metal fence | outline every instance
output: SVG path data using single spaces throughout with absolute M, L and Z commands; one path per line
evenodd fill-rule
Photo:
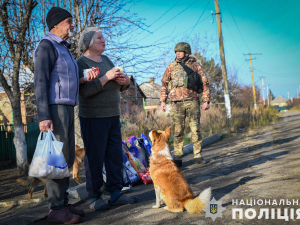
M 16 152 L 15 147 L 13 142 L 14 134 L 14 129 L 13 125 L 1 125 L 0 128 L 0 161 L 8 160 L 12 160 L 12 162 L 16 163 Z M 37 141 L 38 136 L 40 132 L 38 123 L 36 122 L 37 123 L 33 123 L 25 125 L 24 126 L 25 138 L 27 145 L 27 153 L 28 161 L 30 162 L 33 156 L 35 149 Z

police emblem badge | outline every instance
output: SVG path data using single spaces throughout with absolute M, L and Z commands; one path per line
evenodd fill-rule
M 218 205 L 216 204 L 210 204 L 210 213 L 215 214 L 217 213 Z
M 225 209 L 226 208 L 222 207 L 222 201 L 216 201 L 214 197 L 211 201 L 207 202 L 206 201 L 206 205 L 203 209 L 204 212 L 206 213 L 205 218 L 210 217 L 211 217 L 213 221 L 218 217 L 222 217 L 222 213 Z

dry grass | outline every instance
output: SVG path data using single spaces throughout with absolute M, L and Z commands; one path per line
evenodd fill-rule
M 276 111 L 271 107 L 259 107 L 256 111 L 249 108 L 232 108 L 232 115 L 230 120 L 227 120 L 225 108 L 212 105 L 210 109 L 205 111 L 201 110 L 201 133 L 203 138 L 220 132 L 226 129 L 232 132 L 237 132 L 242 129 L 249 128 L 253 129 L 259 127 L 268 125 L 272 122 L 278 122 L 278 115 Z M 129 115 L 124 116 L 122 126 L 122 136 L 124 140 L 134 135 L 139 138 L 142 133 L 148 137 L 149 132 L 154 129 L 155 130 L 164 130 L 172 125 L 171 117 L 162 115 L 161 116 L 151 115 L 147 118 L 145 118 L 145 114 L 143 110 L 139 113 L 132 113 Z M 188 118 L 186 118 L 184 135 L 185 139 L 185 144 L 189 143 L 191 139 L 191 134 L 190 129 L 188 123 Z M 170 143 L 172 148 L 172 142 L 173 137 L 171 135 L 171 139 Z
M 296 106 L 290 109 L 291 110 L 300 111 L 300 105 Z
M 149 139 L 148 135 L 151 130 L 166 130 L 170 125 L 171 127 L 171 119 L 172 118 L 163 116 L 157 117 L 151 114 L 147 119 L 145 115 L 144 111 L 140 111 L 138 114 L 136 110 L 136 113 L 132 113 L 124 116 L 121 120 L 122 126 L 121 131 L 123 140 L 127 139 L 128 137 L 135 136 L 138 138 L 140 137 L 142 133 L 148 137 Z

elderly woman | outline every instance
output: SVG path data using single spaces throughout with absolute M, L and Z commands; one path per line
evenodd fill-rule
M 91 201 L 90 208 L 96 210 L 103 210 L 107 209 L 112 205 L 118 205 L 138 202 L 137 198 L 128 196 L 121 194 L 122 184 L 122 171 L 123 165 L 121 128 L 120 123 L 120 103 L 121 101 L 120 92 L 128 88 L 130 83 L 130 80 L 126 73 L 121 73 L 119 69 L 114 67 L 114 65 L 108 57 L 102 54 L 105 50 L 105 40 L 100 29 L 96 27 L 88 27 L 82 33 L 80 37 L 78 49 L 82 55 L 76 60 L 79 68 L 79 76 L 81 79 L 84 75 L 84 70 L 94 67 L 99 69 L 98 79 L 89 82 L 81 80 L 79 90 L 79 112 L 81 131 L 82 136 L 86 153 L 84 161 L 86 176 L 86 188 Z M 106 174 L 106 188 L 110 192 L 111 198 L 107 204 L 101 197 L 102 193 L 100 189 L 103 184 L 103 179 L 102 174 L 103 164 L 105 164 Z

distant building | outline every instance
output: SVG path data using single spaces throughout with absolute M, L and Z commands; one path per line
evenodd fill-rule
M 21 93 L 21 102 L 20 107 L 21 105 L 21 110 L 22 120 L 23 124 L 29 124 L 37 121 L 36 114 L 35 103 L 35 99 L 32 100 L 32 94 L 35 98 L 34 94 L 28 90 L 22 90 Z M 0 125 L 9 125 L 13 124 L 13 114 L 11 104 L 5 92 L 0 92 Z
M 163 112 L 160 109 L 160 104 L 161 104 L 160 100 L 160 96 L 161 86 L 155 83 L 155 79 L 154 77 L 150 77 L 149 80 L 149 82 L 144 82 L 141 84 L 139 86 L 143 92 L 146 96 L 147 97 L 145 101 L 145 109 L 148 116 L 150 113 L 155 114 L 159 114 Z M 170 112 L 171 106 L 169 105 L 167 105 L 167 110 L 166 114 L 169 114 Z
M 273 106 L 278 105 L 280 107 L 287 106 L 288 104 L 288 100 L 280 96 L 276 97 L 272 102 L 271 100 L 271 105 Z
M 145 99 L 147 98 L 143 92 L 137 84 L 136 81 L 133 76 L 129 75 L 130 81 L 130 86 L 128 90 L 121 92 L 121 112 L 122 114 L 137 113 L 141 110 L 143 109 L 143 99 Z
M 293 106 L 297 106 L 300 105 L 300 97 L 294 97 L 296 98 L 292 98 L 291 101 Z
M 36 101 L 35 100 L 34 87 L 32 82 L 30 85 L 30 81 L 33 76 L 33 74 L 23 63 L 22 65 L 23 68 L 20 69 L 19 80 L 19 82 L 21 89 L 20 103 L 22 119 L 23 124 L 29 124 L 37 121 Z M 0 125 L 10 125 L 14 123 L 13 118 L 13 114 L 11 104 L 7 95 L 2 87 L 0 87 Z

